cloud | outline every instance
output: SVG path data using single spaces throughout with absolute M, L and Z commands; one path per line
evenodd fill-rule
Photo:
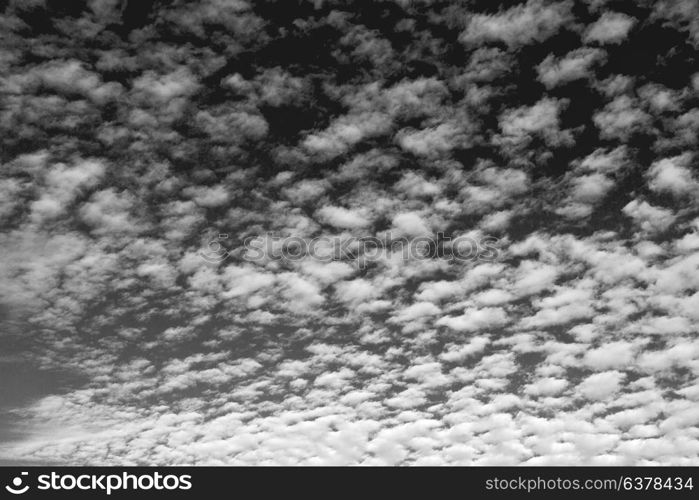
M 503 142 L 515 145 L 524 146 L 530 143 L 533 137 L 537 136 L 541 137 L 548 143 L 553 145 L 565 142 L 570 138 L 560 130 L 560 111 L 567 105 L 567 101 L 548 98 L 544 98 L 531 106 L 524 106 L 504 112 L 499 119 Z
M 422 318 L 428 316 L 432 316 L 439 313 L 441 309 L 430 302 L 417 302 L 396 312 L 396 314 L 392 319 L 399 323 L 404 323 L 412 321 L 418 321 Z
M 629 32 L 636 22 L 634 18 L 622 13 L 608 11 L 604 13 L 593 23 L 587 27 L 584 36 L 585 43 L 596 42 L 602 44 L 616 44 L 620 43 L 627 38 Z
M 577 386 L 576 390 L 584 397 L 591 400 L 604 400 L 616 394 L 621 389 L 621 384 L 625 378 L 625 373 L 614 370 L 610 371 L 592 374 Z
M 57 217 L 65 212 L 81 191 L 95 187 L 105 174 L 107 169 L 103 163 L 98 160 L 83 160 L 70 167 L 60 163 L 53 166 L 45 176 L 45 187 L 42 195 L 31 204 L 31 217 L 36 222 Z
M 556 210 L 557 213 L 571 219 L 577 219 L 589 216 L 593 211 L 596 205 L 602 201 L 613 188 L 615 185 L 615 181 L 600 173 L 592 173 L 594 174 L 584 175 L 571 179 L 569 194 L 565 201 L 565 205 Z
M 457 126 L 449 123 L 443 123 L 433 128 L 429 128 L 421 130 L 403 130 L 398 135 L 398 141 L 401 147 L 407 151 L 419 156 L 433 157 L 437 156 L 441 153 L 448 152 L 463 143 L 464 141 L 461 131 Z
M 430 235 L 432 232 L 424 219 L 417 212 L 403 212 L 395 215 L 392 220 L 392 227 L 394 228 L 398 235 L 417 236 L 421 236 Z
M 525 393 L 535 396 L 552 396 L 558 394 L 567 387 L 568 383 L 565 379 L 558 379 L 551 377 L 546 377 L 527 385 L 525 389 Z
M 622 140 L 626 140 L 635 132 L 642 132 L 648 130 L 651 125 L 651 120 L 649 115 L 639 108 L 637 103 L 625 94 L 617 97 L 605 106 L 603 110 L 594 114 L 593 119 L 600 131 L 601 136 L 605 138 L 618 138 Z
M 623 207 L 623 211 L 627 216 L 631 217 L 638 226 L 644 231 L 653 233 L 666 230 L 674 223 L 675 217 L 672 210 L 656 207 L 644 201 L 633 200 Z
M 216 185 L 215 186 L 205 187 L 201 186 L 193 187 L 189 187 L 184 190 L 185 194 L 192 197 L 193 200 L 197 205 L 205 207 L 214 207 L 227 204 L 230 199 L 230 194 L 224 185 Z
M 545 58 L 537 67 L 540 81 L 549 89 L 561 84 L 576 80 L 591 77 L 592 66 L 599 61 L 604 59 L 605 55 L 603 51 L 596 49 L 583 48 L 570 52 L 563 57 L 557 59 L 550 55 Z
M 634 345 L 628 342 L 621 341 L 606 343 L 597 348 L 592 349 L 586 352 L 583 359 L 584 364 L 593 370 L 604 370 L 612 368 L 623 368 L 633 361 L 635 350 Z
M 349 229 L 366 227 L 371 224 L 371 220 L 363 210 L 352 210 L 341 207 L 333 206 L 324 206 L 317 210 L 316 214 L 319 219 L 335 227 L 343 229 Z
M 135 203 L 135 198 L 128 192 L 120 192 L 111 187 L 97 192 L 80 208 L 80 214 L 82 219 L 91 226 L 93 231 L 97 234 L 122 233 L 130 233 L 139 231 L 142 227 L 131 215 L 131 210 Z
M 688 153 L 684 155 L 663 159 L 653 163 L 647 173 L 651 190 L 662 193 L 668 193 L 677 196 L 682 196 L 699 193 L 699 182 L 694 177 L 691 170 L 687 168 L 693 159 Z
M 506 312 L 502 308 L 494 307 L 488 307 L 480 309 L 467 309 L 461 316 L 445 316 L 436 321 L 436 325 L 443 325 L 457 331 L 475 331 L 499 327 L 506 324 L 508 320 Z
M 493 41 L 501 41 L 512 47 L 541 42 L 552 36 L 562 27 L 572 19 L 570 10 L 573 5 L 569 2 L 562 2 L 548 5 L 537 0 L 529 0 L 526 4 L 520 5 L 498 13 L 490 15 L 478 14 L 472 17 L 464 32 L 460 35 L 460 40 L 465 44 Z
M 303 142 L 304 148 L 311 153 L 318 154 L 330 158 L 343 154 L 349 150 L 353 145 L 367 138 L 387 133 L 391 127 L 392 123 L 389 117 L 384 114 L 375 112 L 367 112 L 356 115 L 347 115 L 338 119 L 325 130 L 319 133 L 312 134 L 305 138 Z

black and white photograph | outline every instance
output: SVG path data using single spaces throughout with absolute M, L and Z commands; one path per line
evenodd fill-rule
M 0 0 L 0 465 L 29 471 L 0 477 L 0 490 L 20 490 L 31 467 L 355 466 L 692 467 L 699 465 L 699 9 L 698 0 L 368 0 Z M 82 488 L 81 482 L 49 479 L 56 489 Z M 164 489 L 184 485 L 183 476 L 166 476 Z M 689 489 L 687 476 L 671 489 Z

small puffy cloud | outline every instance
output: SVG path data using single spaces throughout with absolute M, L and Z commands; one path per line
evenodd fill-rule
M 5 90 L 11 93 L 34 92 L 38 91 L 40 87 L 62 94 L 81 94 L 98 104 L 103 104 L 120 96 L 123 92 L 123 87 L 115 82 L 104 83 L 100 75 L 85 68 L 82 62 L 75 60 L 68 60 L 64 61 L 54 61 L 34 68 L 23 74 L 13 76 L 5 80 Z
M 570 190 L 564 206 L 555 210 L 558 214 L 571 219 L 578 219 L 586 217 L 590 215 L 598 203 L 603 200 L 615 184 L 611 178 L 599 173 L 591 174 L 573 178 L 570 182 Z
M 460 37 L 461 41 L 468 45 L 486 42 L 499 41 L 506 43 L 509 47 L 515 47 L 543 41 L 557 33 L 559 29 L 572 19 L 571 10 L 572 2 L 566 1 L 551 4 L 547 4 L 540 0 L 530 0 L 526 3 L 495 14 L 477 14 L 472 16 L 466 28 Z
M 527 394 L 535 396 L 553 396 L 558 394 L 565 390 L 568 385 L 568 381 L 564 379 L 560 379 L 551 377 L 546 377 L 526 385 L 524 392 Z
M 263 72 L 255 79 L 254 84 L 260 100 L 262 103 L 272 106 L 280 106 L 301 101 L 305 98 L 308 91 L 308 83 L 305 79 L 293 76 L 279 67 L 267 69 Z
M 108 188 L 94 194 L 79 210 L 82 219 L 91 226 L 96 234 L 128 233 L 140 230 L 143 226 L 133 216 L 131 212 L 136 203 L 134 196 L 128 191 L 118 191 L 113 188 Z
M 576 387 L 576 391 L 584 397 L 591 400 L 604 400 L 614 395 L 619 391 L 621 384 L 626 377 L 624 373 L 615 370 L 592 374 L 584 380 Z
M 692 157 L 689 153 L 674 157 L 662 159 L 652 164 L 647 173 L 649 181 L 649 187 L 654 191 L 662 193 L 669 193 L 677 196 L 681 196 L 699 193 L 699 182 L 695 179 L 691 169 L 688 167 L 692 161 Z
M 153 101 L 159 103 L 166 103 L 175 98 L 191 95 L 199 89 L 200 85 L 196 78 L 188 68 L 181 67 L 167 74 L 159 74 L 150 70 L 145 72 L 134 80 L 132 86 L 133 92 L 142 98 L 144 102 Z
M 86 190 L 95 187 L 106 173 L 106 168 L 103 162 L 95 160 L 81 160 L 70 166 L 60 163 L 53 166 L 45 176 L 45 187 L 41 196 L 31 204 L 31 216 L 34 221 L 39 221 L 54 218 L 64 213 L 68 207 L 82 190 Z
M 552 286 L 561 271 L 555 266 L 531 260 L 523 260 L 516 270 L 514 282 L 510 291 L 521 296 L 529 295 L 538 293 Z
M 319 306 L 325 302 L 326 298 L 321 292 L 319 285 L 315 282 L 307 279 L 296 273 L 282 273 L 277 276 L 277 282 L 282 285 L 281 295 L 287 302 L 280 304 L 286 309 L 295 313 L 312 313 L 316 311 Z
M 641 99 L 648 104 L 649 108 L 657 114 L 672 111 L 677 111 L 681 105 L 682 99 L 681 93 L 658 84 L 649 83 L 639 88 L 637 92 Z
M 613 180 L 601 174 L 591 174 L 577 177 L 571 182 L 572 186 L 570 197 L 574 201 L 593 204 L 604 198 L 609 191 L 614 185 Z
M 657 350 L 649 350 L 641 353 L 638 360 L 638 364 L 642 369 L 650 372 L 659 371 L 665 371 L 674 367 L 691 367 L 696 361 L 698 355 L 699 357 L 699 344 L 695 341 L 685 341 L 682 342 L 665 349 Z
M 584 364 L 592 369 L 599 370 L 607 370 L 611 368 L 625 369 L 634 359 L 636 349 L 633 344 L 623 341 L 615 341 L 604 344 L 597 348 L 591 349 L 585 353 L 583 360 Z
M 384 110 L 394 119 L 406 119 L 433 115 L 441 112 L 443 104 L 449 92 L 444 83 L 435 78 L 418 78 L 414 80 L 403 80 L 388 88 L 383 88 L 375 82 L 362 87 L 357 91 L 350 91 L 349 95 L 342 96 L 343 101 L 355 109 L 368 110 L 375 110 L 380 109 Z
M 457 331 L 477 331 L 500 327 L 508 323 L 509 319 L 505 310 L 498 307 L 487 307 L 482 309 L 468 308 L 461 316 L 445 316 L 436 321 L 436 325 L 444 326 Z
M 452 297 L 466 290 L 464 284 L 458 281 L 447 281 L 443 280 L 441 281 L 425 282 L 420 284 L 418 293 L 416 295 L 417 300 L 427 300 L 433 302 L 438 302 Z
M 441 186 L 440 186 L 434 182 L 425 179 L 422 175 L 412 172 L 406 172 L 403 176 L 394 186 L 395 190 L 401 193 L 405 193 L 407 196 L 417 198 L 419 197 L 434 196 L 441 192 Z
M 592 298 L 590 290 L 578 288 L 562 288 L 557 291 L 557 293 L 551 296 L 536 300 L 532 303 L 538 310 L 534 315 L 523 318 L 520 324 L 525 328 L 539 328 L 568 323 L 572 321 L 593 316 L 594 312 L 592 305 Z
M 513 300 L 514 296 L 506 290 L 491 288 L 473 296 L 474 301 L 481 305 L 490 306 L 499 305 L 504 304 Z
M 230 194 L 226 186 L 218 184 L 220 185 L 208 186 L 192 186 L 184 189 L 183 193 L 188 196 L 198 205 L 204 207 L 215 207 L 227 204 L 230 199 Z
M 629 92 L 632 90 L 635 83 L 635 77 L 626 75 L 612 75 L 601 81 L 597 81 L 594 85 L 595 89 L 608 98 L 612 98 Z
M 476 50 L 472 53 L 465 73 L 463 78 L 467 80 L 478 81 L 491 81 L 506 74 L 512 70 L 512 58 L 508 53 L 498 48 L 492 47 L 483 47 Z
M 460 362 L 472 356 L 474 356 L 484 351 L 491 341 L 487 336 L 477 336 L 472 338 L 466 343 L 462 345 L 453 344 L 445 345 L 443 353 L 438 357 L 442 360 L 449 362 Z
M 511 197 L 525 193 L 530 190 L 531 181 L 527 172 L 521 170 L 510 168 L 487 167 L 478 173 L 478 178 L 497 190 L 500 196 L 507 197 Z
M 423 236 L 432 234 L 432 232 L 423 218 L 416 212 L 404 212 L 395 215 L 392 220 L 392 226 L 398 235 L 415 236 Z
M 176 271 L 169 263 L 161 261 L 153 261 L 141 264 L 136 269 L 136 274 L 143 278 L 148 278 L 153 285 L 165 288 L 169 288 L 174 286 L 177 275 Z
M 548 89 L 568 82 L 593 76 L 592 71 L 592 66 L 597 63 L 603 61 L 605 57 L 605 53 L 601 49 L 582 48 L 570 52 L 561 58 L 556 58 L 552 55 L 547 56 L 539 65 L 537 68 L 539 79 Z
M 300 266 L 303 273 L 313 278 L 319 282 L 326 285 L 336 283 L 340 280 L 347 278 L 355 273 L 355 269 L 350 265 L 344 262 L 333 261 L 331 262 L 322 262 L 314 260 L 307 260 Z
M 664 266 L 652 269 L 653 280 L 658 290 L 662 292 L 671 293 L 677 293 L 699 287 L 699 253 L 690 253 L 689 255 L 678 258 Z
M 600 111 L 593 115 L 593 121 L 600 130 L 600 133 L 603 138 L 617 138 L 623 140 L 627 140 L 634 132 L 646 131 L 650 129 L 651 125 L 651 117 L 637 105 L 639 104 L 628 96 L 622 95 L 617 97 Z
M 515 214 L 514 210 L 500 210 L 489 214 L 484 217 L 479 224 L 479 227 L 486 231 L 503 231 L 510 225 L 511 221 Z
M 586 43 L 595 42 L 602 44 L 617 44 L 626 39 L 630 30 L 636 22 L 636 19 L 625 14 L 616 12 L 605 12 L 599 19 L 587 27 L 583 38 Z
M 614 184 L 613 180 L 601 174 L 591 174 L 573 179 L 572 186 L 571 198 L 575 201 L 587 203 L 595 203 L 605 196 Z
M 558 115 L 559 111 L 559 107 L 557 101 L 550 99 L 544 99 L 530 107 L 523 107 L 508 112 L 504 114 L 500 121 L 500 125 L 504 134 L 514 136 L 533 133 L 552 128 L 557 128 L 559 121 Z
M 21 201 L 20 194 L 23 188 L 23 183 L 18 180 L 9 178 L 11 179 L 0 179 L 0 219 L 4 219 L 10 217 L 16 208 L 20 205 Z
M 269 125 L 261 114 L 244 111 L 227 105 L 222 105 L 199 111 L 195 116 L 195 122 L 202 131 L 206 133 L 211 140 L 217 143 L 228 144 L 238 144 L 246 140 L 258 140 L 266 136 L 269 130 Z
M 450 123 L 444 123 L 435 127 L 418 130 L 409 129 L 403 130 L 397 135 L 398 142 L 402 148 L 418 156 L 435 157 L 443 153 L 448 152 L 457 147 L 465 141 L 461 129 Z
M 366 227 L 371 224 L 371 219 L 364 210 L 356 209 L 347 209 L 343 207 L 333 206 L 327 206 L 322 207 L 315 212 L 318 219 L 337 228 L 344 229 L 352 229 Z
M 632 218 L 637 225 L 643 230 L 650 233 L 663 231 L 670 227 L 675 222 L 675 215 L 672 210 L 663 208 L 656 207 L 645 201 L 639 201 L 635 199 L 623 207 L 623 213 Z
M 222 298 L 227 299 L 245 296 L 269 287 L 275 282 L 275 277 L 269 273 L 261 272 L 251 268 L 234 266 L 231 265 L 226 267 L 221 275 L 220 280 L 223 286 Z
M 380 291 L 372 282 L 362 278 L 358 278 L 353 280 L 340 282 L 335 285 L 335 293 L 338 300 L 345 303 L 354 305 L 369 301 L 377 297 L 380 293 Z
M 282 189 L 282 194 L 295 204 L 304 204 L 316 200 L 326 194 L 330 187 L 329 182 L 324 179 L 304 179 Z
M 431 302 L 417 302 L 395 312 L 397 313 L 391 318 L 394 322 L 403 323 L 414 321 L 419 321 L 424 318 L 436 315 L 441 312 L 440 308 L 435 305 Z
M 527 145 L 535 135 L 544 138 L 548 144 L 557 144 L 566 141 L 568 137 L 560 132 L 560 110 L 567 105 L 567 100 L 559 100 L 546 97 L 531 106 L 524 106 L 506 111 L 500 116 L 499 123 L 503 138 L 504 142 Z
M 624 167 L 628 162 L 627 151 L 622 145 L 611 151 L 604 149 L 598 149 L 584 158 L 580 163 L 578 168 L 581 170 L 608 174 L 616 172 Z
M 303 142 L 304 148 L 311 153 L 317 154 L 327 158 L 332 158 L 345 153 L 354 145 L 366 139 L 387 133 L 393 124 L 389 115 L 377 112 L 366 112 L 353 115 L 345 115 L 334 121 L 326 130 L 307 136 Z

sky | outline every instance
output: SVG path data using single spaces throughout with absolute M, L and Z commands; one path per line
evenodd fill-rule
M 699 176 L 696 152 L 699 139 L 699 3 L 693 0 L 467 1 L 205 0 L 201 2 L 1 0 L 0 34 L 0 464 L 90 465 L 699 465 Z M 434 241 L 443 254 L 417 255 L 382 246 L 368 257 L 352 246 L 366 238 Z M 353 250 L 324 258 L 310 252 L 294 255 L 276 252 L 291 242 L 345 242 Z M 447 258 L 460 241 L 475 242 L 478 251 L 466 258 Z

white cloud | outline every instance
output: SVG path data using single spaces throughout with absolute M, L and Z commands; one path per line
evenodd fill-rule
M 558 379 L 551 377 L 546 377 L 529 384 L 525 387 L 524 392 L 534 396 L 551 396 L 556 395 L 565 390 L 568 385 L 567 379 Z
M 636 22 L 636 19 L 622 13 L 608 11 L 602 14 L 598 20 L 588 26 L 584 35 L 585 43 L 596 42 L 603 44 L 618 44 L 627 38 L 629 32 Z
M 603 108 L 603 110 L 596 112 L 593 116 L 593 120 L 596 125 L 600 129 L 600 133 L 603 138 L 617 138 L 622 140 L 626 140 L 635 132 L 648 130 L 651 126 L 651 117 L 640 108 L 636 102 L 625 94 L 617 97 Z
M 592 374 L 588 377 L 577 386 L 576 391 L 586 398 L 592 400 L 605 400 L 614 395 L 620 390 L 621 384 L 626 377 L 624 373 L 615 370 L 611 371 Z
M 371 224 L 371 220 L 364 210 L 353 210 L 335 206 L 324 206 L 316 211 L 317 217 L 322 221 L 338 228 L 345 229 L 352 229 L 365 227 Z
M 189 187 L 184 190 L 184 193 L 192 198 L 194 202 L 203 207 L 215 207 L 225 205 L 230 199 L 230 194 L 227 188 L 222 185 L 214 185 L 216 186 L 205 187 L 201 186 L 195 187 Z
M 508 319 L 507 314 L 504 309 L 497 307 L 487 307 L 480 309 L 467 309 L 461 316 L 445 316 L 436 321 L 436 325 L 442 325 L 457 331 L 477 331 L 500 327 L 508 323 Z
M 69 206 L 81 192 L 95 187 L 104 176 L 107 170 L 106 166 L 99 160 L 83 160 L 70 167 L 63 164 L 54 165 L 46 175 L 45 182 L 46 186 L 40 198 L 31 204 L 32 219 L 38 222 L 48 219 L 52 219 L 66 212 Z
M 422 217 L 417 212 L 405 212 L 397 214 L 393 217 L 392 223 L 393 227 L 398 235 L 415 236 L 424 236 L 432 234 L 432 232 Z
M 543 41 L 552 36 L 571 19 L 570 10 L 573 5 L 569 2 L 562 2 L 548 5 L 538 0 L 530 0 L 526 3 L 492 15 L 477 14 L 472 17 L 465 30 L 461 35 L 460 40 L 467 44 L 478 43 L 490 41 L 502 41 L 512 47 Z
M 561 58 L 556 58 L 552 55 L 547 56 L 539 65 L 537 69 L 539 76 L 539 80 L 548 88 L 552 88 L 558 85 L 592 76 L 592 66 L 597 63 L 604 60 L 605 55 L 603 51 L 596 49 L 584 48 L 572 51 Z
M 627 216 L 631 217 L 634 221 L 643 231 L 652 232 L 664 231 L 674 223 L 675 217 L 672 210 L 656 207 L 644 201 L 633 200 L 623 207 L 623 211 Z
M 464 139 L 461 129 L 450 123 L 443 123 L 433 128 L 429 128 L 420 130 L 402 130 L 397 136 L 397 140 L 402 148 L 418 156 L 435 157 L 442 153 L 447 152 L 464 143 Z
M 92 227 L 93 233 L 106 235 L 112 233 L 130 233 L 139 231 L 142 227 L 132 215 L 131 211 L 136 204 L 135 198 L 127 191 L 118 192 L 113 187 L 96 192 L 89 200 L 81 206 L 80 211 L 81 218 Z
M 699 181 L 695 179 L 691 171 L 688 167 L 692 161 L 692 157 L 688 153 L 684 155 L 663 159 L 653 163 L 647 173 L 649 180 L 649 187 L 653 190 L 662 193 L 669 193 L 677 196 L 681 196 L 691 194 L 699 194 Z
M 583 359 L 584 363 L 589 367 L 596 370 L 604 370 L 612 368 L 616 368 L 623 369 L 631 363 L 634 358 L 635 352 L 635 348 L 633 344 L 622 341 L 603 343 L 600 347 L 592 349 L 586 352 Z

